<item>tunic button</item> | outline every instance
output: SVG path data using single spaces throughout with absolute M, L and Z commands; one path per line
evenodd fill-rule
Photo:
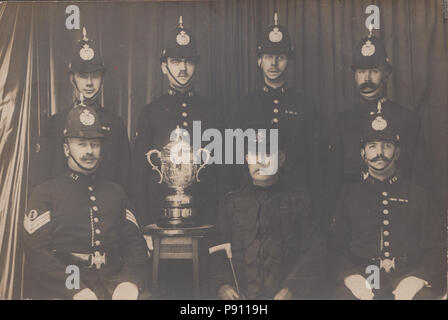
M 277 114 L 279 113 L 279 109 L 278 108 L 274 108 L 273 111 L 276 115 Z
M 384 246 L 388 247 L 389 246 L 389 242 L 387 241 L 385 241 L 384 244 Z
M 97 200 L 96 199 L 96 197 L 94 196 L 90 196 L 90 200 L 93 201 Z
M 96 216 L 94 219 L 95 224 L 96 223 L 100 222 L 99 221 L 99 220 Z
M 384 220 L 383 223 L 383 224 L 387 226 L 388 224 L 389 226 L 389 221 L 388 220 Z
M 388 193 L 387 192 L 383 192 L 382 195 L 384 196 L 388 196 Z
M 185 107 L 183 108 L 187 107 L 187 103 L 183 102 L 185 103 L 182 103 L 182 107 Z
M 93 189 L 90 185 L 88 188 L 89 191 L 93 191 Z
M 98 212 L 98 207 L 97 206 L 93 206 L 92 209 L 92 210 L 96 212 L 97 210 Z
M 389 231 L 386 230 L 382 233 L 386 236 L 388 236 L 390 234 Z
M 276 99 L 272 101 L 275 103 L 273 104 L 278 104 L 280 102 Z
M 280 121 L 276 118 L 273 118 L 272 122 L 276 124 Z
M 390 253 L 388 252 L 386 252 L 384 253 L 385 257 L 389 257 L 390 255 Z
M 383 212 L 385 215 L 389 214 L 389 210 L 388 209 L 384 209 Z
M 102 243 L 98 240 L 96 240 L 95 243 L 96 246 L 98 246 Z
M 384 200 L 382 201 L 383 205 L 388 205 L 388 201 L 386 200 Z
M 183 126 L 186 127 L 188 126 L 188 123 L 187 122 L 183 122 Z
M 182 115 L 183 117 L 187 117 L 187 113 L 185 112 L 183 112 Z
M 100 234 L 101 233 L 100 229 L 95 229 L 95 233 L 98 234 Z

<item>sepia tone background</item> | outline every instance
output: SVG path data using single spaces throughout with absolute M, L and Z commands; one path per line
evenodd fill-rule
M 102 97 L 104 107 L 112 110 L 125 119 L 131 141 L 134 136 L 138 115 L 142 107 L 166 91 L 167 84 L 161 73 L 159 57 L 162 45 L 171 28 L 176 27 L 179 15 L 183 16 L 184 25 L 196 34 L 201 60 L 195 83 L 197 91 L 219 103 L 225 113 L 239 96 L 248 94 L 260 85 L 261 78 L 256 65 L 256 46 L 258 37 L 265 27 L 273 22 L 273 10 L 278 9 L 280 24 L 288 26 L 296 52 L 296 57 L 288 71 L 288 81 L 290 85 L 315 100 L 330 135 L 334 127 L 336 113 L 345 109 L 356 96 L 352 72 L 350 68 L 352 48 L 359 39 L 367 34 L 364 24 L 366 19 L 365 8 L 371 4 L 377 4 L 381 11 L 381 30 L 377 33 L 384 38 L 394 70 L 389 89 L 389 97 L 408 108 L 417 110 L 421 115 L 421 125 L 431 153 L 431 166 L 437 173 L 438 185 L 446 187 L 448 179 L 448 16 L 443 16 L 443 0 L 276 0 L 218 0 L 210 1 L 120 2 L 116 1 L 79 3 L 81 26 L 86 26 L 89 36 L 100 46 L 107 68 Z M 0 299 L 19 298 L 22 256 L 20 239 L 21 221 L 28 192 L 27 175 L 29 157 L 33 152 L 42 122 L 57 111 L 69 106 L 74 95 L 67 76 L 68 57 L 80 35 L 80 31 L 65 29 L 66 7 L 76 1 L 53 3 L 22 3 L 12 2 L 0 4 Z

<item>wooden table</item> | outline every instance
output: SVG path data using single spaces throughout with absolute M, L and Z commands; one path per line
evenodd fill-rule
M 205 237 L 213 227 L 213 225 L 205 225 L 196 227 L 175 229 L 173 228 L 163 228 L 159 227 L 155 224 L 144 226 L 143 230 L 144 234 L 152 236 L 154 249 L 153 254 L 153 267 L 152 280 L 153 290 L 157 292 L 159 288 L 159 265 L 160 259 L 191 259 L 193 266 L 193 293 L 195 298 L 200 298 L 199 267 L 199 240 Z

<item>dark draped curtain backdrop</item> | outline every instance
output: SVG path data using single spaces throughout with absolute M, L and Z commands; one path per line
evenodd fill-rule
M 378 33 L 384 38 L 394 70 L 389 86 L 389 97 L 410 109 L 418 110 L 432 161 L 428 166 L 436 171 L 440 184 L 448 182 L 448 129 L 448 13 L 444 16 L 443 6 L 448 4 L 443 0 L 241 0 L 213 1 L 117 2 L 13 2 L 0 4 L 0 277 L 0 298 L 20 298 L 21 256 L 21 224 L 27 193 L 27 172 L 29 155 L 33 152 L 42 123 L 51 115 L 69 106 L 73 97 L 73 91 L 67 77 L 68 57 L 80 35 L 80 30 L 65 29 L 66 7 L 71 4 L 79 5 L 81 26 L 86 26 L 89 37 L 99 44 L 107 69 L 102 97 L 104 107 L 113 110 L 125 120 L 131 142 L 134 136 L 138 115 L 143 106 L 161 95 L 167 90 L 167 83 L 161 72 L 159 58 L 162 45 L 170 30 L 177 25 L 179 15 L 183 16 L 184 25 L 196 33 L 201 60 L 195 83 L 197 91 L 219 103 L 225 114 L 237 98 L 252 91 L 260 85 L 261 78 L 256 63 L 256 49 L 257 39 L 265 27 L 273 22 L 273 12 L 277 8 L 280 22 L 288 27 L 296 52 L 296 57 L 288 71 L 288 84 L 315 100 L 325 124 L 330 131 L 334 129 L 336 113 L 345 109 L 356 96 L 352 72 L 350 68 L 352 48 L 359 39 L 367 34 L 365 8 L 371 4 L 379 5 L 381 12 L 381 29 Z

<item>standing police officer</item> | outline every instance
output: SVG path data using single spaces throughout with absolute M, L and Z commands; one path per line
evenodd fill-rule
M 361 182 L 345 184 L 339 199 L 334 220 L 334 229 L 333 250 L 336 254 L 336 279 L 337 283 L 336 298 L 343 299 L 434 299 L 444 294 L 446 265 L 445 256 L 446 230 L 446 219 L 426 190 L 402 176 L 396 166 L 401 153 L 406 146 L 401 144 L 401 136 L 396 128 L 400 128 L 400 122 L 396 118 L 378 114 L 374 114 L 361 124 L 361 158 L 368 168 Z M 376 266 L 380 271 L 372 283 L 373 287 L 366 286 L 366 278 L 373 270 L 366 271 L 369 266 Z
M 394 102 L 387 98 L 387 85 L 392 69 L 386 50 L 384 41 L 372 34 L 372 28 L 369 35 L 361 40 L 354 49 L 352 66 L 355 82 L 360 95 L 359 101 L 353 104 L 351 108 L 339 114 L 338 125 L 339 134 L 334 135 L 335 140 L 330 144 L 330 165 L 333 169 L 328 171 L 333 173 L 337 176 L 329 177 L 334 180 L 328 183 L 334 187 L 333 192 L 338 193 L 339 188 L 343 183 L 360 181 L 361 169 L 366 169 L 365 165 L 359 158 L 358 145 L 362 132 L 362 123 L 374 115 L 382 115 L 394 121 L 397 129 L 400 133 L 403 152 L 400 158 L 399 166 L 403 175 L 427 188 L 431 181 L 431 170 L 428 170 L 428 163 L 427 154 L 422 135 L 419 129 L 419 122 L 415 114 L 408 109 Z
M 126 128 L 121 118 L 99 104 L 99 95 L 103 82 L 106 69 L 99 51 L 95 47 L 93 41 L 87 38 L 86 29 L 83 27 L 83 36 L 77 45 L 70 60 L 69 69 L 70 81 L 75 91 L 76 98 L 70 107 L 60 111 L 52 117 L 44 128 L 40 141 L 40 151 L 38 157 L 37 172 L 33 173 L 34 177 L 32 184 L 38 184 L 65 171 L 66 166 L 63 147 L 63 130 L 67 116 L 71 109 L 82 101 L 96 111 L 101 121 L 105 134 L 102 147 L 101 165 L 96 173 L 101 177 L 122 185 L 127 193 L 130 182 L 130 148 Z
M 258 55 L 257 62 L 263 76 L 263 86 L 258 90 L 240 101 L 238 113 L 242 113 L 242 122 L 241 127 L 246 127 L 249 122 L 262 122 L 266 124 L 272 124 L 280 130 L 286 131 L 291 137 L 291 141 L 287 147 L 288 159 L 285 165 L 285 184 L 293 186 L 301 186 L 309 189 L 312 183 L 318 187 L 318 177 L 310 170 L 312 165 L 316 163 L 312 150 L 315 145 L 313 132 L 312 105 L 302 96 L 286 85 L 286 71 L 290 61 L 295 58 L 288 30 L 283 26 L 278 24 L 278 16 L 275 12 L 274 19 L 274 24 L 265 29 L 262 35 L 257 49 Z
M 63 132 L 65 140 L 63 146 L 66 162 L 65 171 L 56 178 L 51 179 L 36 187 L 29 199 L 27 213 L 24 218 L 25 238 L 27 261 L 25 277 L 26 297 L 42 299 L 138 299 L 145 285 L 147 253 L 146 245 L 135 217 L 130 209 L 124 190 L 120 185 L 103 179 L 96 173 L 102 165 L 100 158 L 104 136 L 99 117 L 94 108 L 82 105 L 78 105 L 70 110 Z M 77 282 L 79 287 L 70 288 L 67 283 L 75 286 Z M 74 277 L 72 281 L 66 280 L 70 276 Z M 79 274 L 74 270 L 79 268 Z
M 139 216 L 145 225 L 158 222 L 162 215 L 165 196 L 170 192 L 165 183 L 159 184 L 159 178 L 157 172 L 153 171 L 147 161 L 146 153 L 152 149 L 160 150 L 170 142 L 170 134 L 178 127 L 183 130 L 183 134 L 189 134 L 191 145 L 193 136 L 193 121 L 200 121 L 202 130 L 221 127 L 218 110 L 207 100 L 194 91 L 193 82 L 196 68 L 199 62 L 199 56 L 196 46 L 195 37 L 191 31 L 183 26 L 182 17 L 180 17 L 178 26 L 171 31 L 161 55 L 161 68 L 169 83 L 169 91 L 157 100 L 144 107 L 139 116 L 133 158 L 133 196 Z M 199 217 L 212 222 L 217 204 L 217 187 L 218 183 L 214 168 L 207 166 L 201 173 L 201 181 L 195 183 L 185 191 L 192 195 L 199 210 Z

